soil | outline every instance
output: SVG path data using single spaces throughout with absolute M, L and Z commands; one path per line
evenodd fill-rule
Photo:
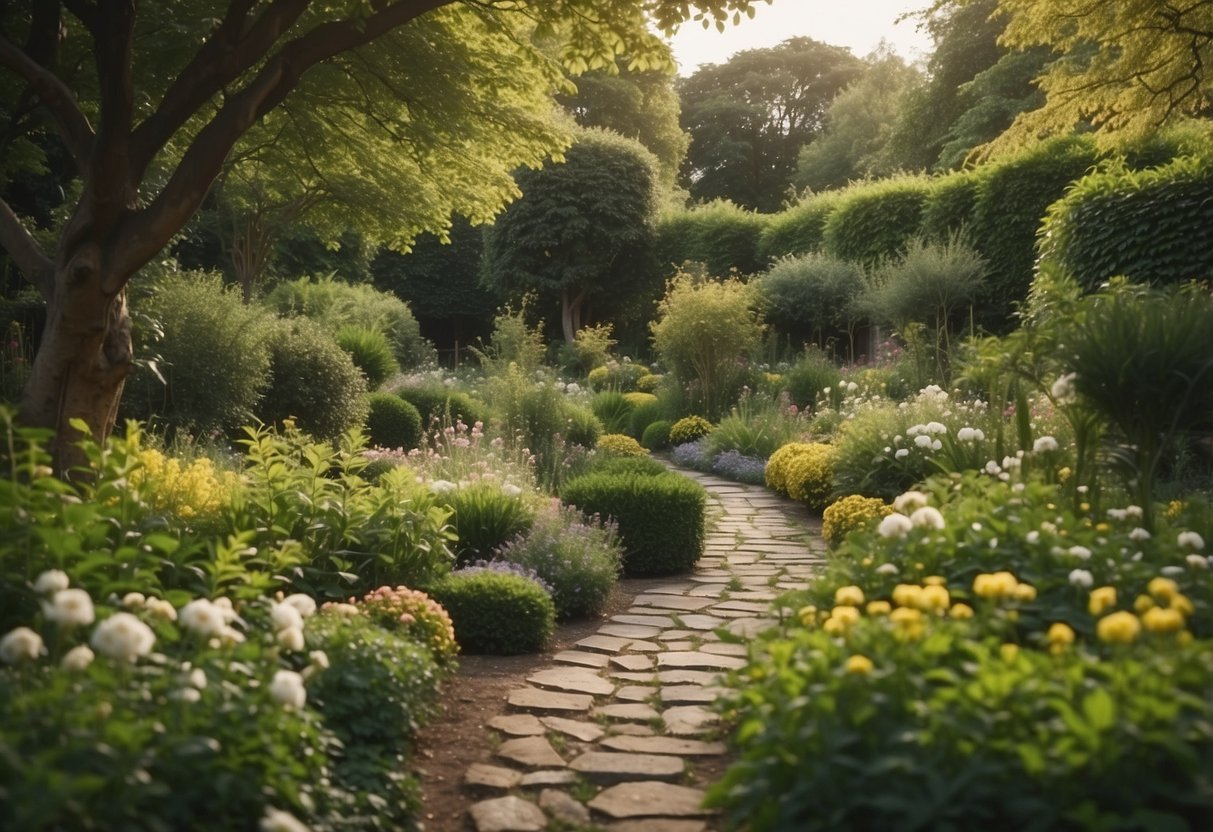
M 474 800 L 462 787 L 464 772 L 474 763 L 488 760 L 493 741 L 487 721 L 507 710 L 506 701 L 509 691 L 523 685 L 526 676 L 551 664 L 554 655 L 596 632 L 610 616 L 625 612 L 638 594 L 671 582 L 670 578 L 624 579 L 617 584 L 600 616 L 559 625 L 552 643 L 546 653 L 517 656 L 460 656 L 459 672 L 443 686 L 439 712 L 420 733 L 414 765 L 422 784 L 423 800 L 421 816 L 426 832 L 466 832 L 473 828 L 467 811 Z M 698 765 L 695 779 L 709 781 L 722 773 Z

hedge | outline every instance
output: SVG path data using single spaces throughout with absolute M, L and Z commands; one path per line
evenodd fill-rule
M 759 254 L 759 239 L 767 223 L 767 217 L 744 209 L 726 201 L 716 201 L 707 205 L 667 214 L 658 221 L 656 233 L 658 261 L 665 267 L 690 262 L 702 262 L 713 276 L 725 277 L 733 270 L 747 275 L 761 272 L 766 262 Z
M 771 217 L 759 239 L 759 256 L 765 264 L 782 257 L 820 251 L 823 243 L 826 222 L 839 203 L 839 193 L 830 192 L 812 196 L 799 204 Z
M 837 207 L 829 214 L 824 227 L 823 251 L 832 256 L 870 266 L 897 255 L 910 238 L 920 233 L 923 207 L 930 190 L 930 180 L 922 177 L 898 177 L 849 189 L 840 196 Z

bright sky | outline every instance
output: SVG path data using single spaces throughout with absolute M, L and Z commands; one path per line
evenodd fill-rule
M 743 18 L 738 26 L 728 26 L 723 34 L 713 27 L 707 30 L 694 20 L 684 24 L 672 41 L 675 58 L 679 64 L 679 75 L 690 75 L 702 63 L 724 63 L 737 51 L 774 46 L 791 37 L 806 36 L 828 44 L 849 47 L 855 55 L 862 57 L 873 51 L 884 38 L 896 52 L 909 61 L 924 57 L 933 46 L 927 33 L 916 31 L 916 20 L 895 22 L 903 13 L 916 11 L 928 5 L 928 0 L 783 0 L 774 0 L 771 4 L 757 3 L 754 19 Z

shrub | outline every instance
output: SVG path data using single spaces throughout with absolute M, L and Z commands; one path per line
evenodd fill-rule
M 720 476 L 733 481 L 756 485 L 762 485 L 765 481 L 766 460 L 761 457 L 747 455 L 735 450 L 727 450 L 716 455 L 712 460 L 711 471 Z
M 257 414 L 265 423 L 280 424 L 290 418 L 302 430 L 320 439 L 334 439 L 350 428 L 363 424 L 367 416 L 366 381 L 349 356 L 317 325 L 305 319 L 281 322 L 271 343 L 271 381 Z
M 632 474 L 652 476 L 667 473 L 669 469 L 658 460 L 647 456 L 614 456 L 604 455 L 595 457 L 585 473 Z
M 596 368 L 587 375 L 587 382 L 594 391 L 604 391 L 609 390 L 625 393 L 637 390 L 642 379 L 648 378 L 651 374 L 645 366 L 625 360 L 621 362 L 611 361 L 605 366 Z
M 589 449 L 596 445 L 603 429 L 596 416 L 589 409 L 566 402 L 561 414 L 564 420 L 564 435 L 567 442 Z
M 458 651 L 452 621 L 444 608 L 425 593 L 402 586 L 392 587 L 382 586 L 366 594 L 358 605 L 358 609 L 378 625 L 386 629 L 403 633 L 410 639 L 426 647 L 440 666 L 450 666 Z
M 632 577 L 671 574 L 689 569 L 702 555 L 704 544 L 705 491 L 699 485 L 677 474 L 667 473 L 653 476 L 640 474 L 590 473 L 568 482 L 562 491 L 562 499 L 588 513 L 617 521 L 625 552 L 623 566 L 625 574 Z
M 554 631 L 555 607 L 551 596 L 538 582 L 520 575 L 486 569 L 457 570 L 432 588 L 431 594 L 446 608 L 453 622 L 457 639 L 464 653 L 502 655 L 512 655 L 537 652 L 543 649 Z
M 270 382 L 271 345 L 276 329 L 274 317 L 260 307 L 244 305 L 239 292 L 226 290 L 219 275 L 184 273 L 161 279 L 148 294 L 133 293 L 132 311 L 136 319 L 155 323 L 135 328 L 140 356 L 155 356 L 151 363 L 138 363 L 123 392 L 122 411 L 135 419 L 154 420 L 171 432 L 179 429 L 198 434 L 233 431 L 253 420 L 258 404 Z M 162 333 L 158 340 L 152 338 L 154 332 Z
M 629 419 L 627 433 L 631 436 L 638 439 L 642 437 L 646 428 L 651 424 L 661 419 L 666 410 L 657 396 L 646 393 L 625 394 L 633 397 L 633 409 Z M 645 399 L 641 400 L 642 395 Z
M 145 506 L 153 512 L 163 515 L 171 515 L 186 525 L 196 529 L 217 530 L 223 512 L 242 488 L 242 480 L 236 472 L 218 469 L 213 461 L 206 457 L 199 457 L 189 462 L 165 454 L 158 450 L 149 448 L 139 453 L 139 465 L 132 470 L 128 478 L 129 487 L 141 496 Z M 139 430 L 131 425 L 127 433 Z
M 874 527 L 879 520 L 892 512 L 893 508 L 880 499 L 854 495 L 850 495 L 834 501 L 822 513 L 822 535 L 830 549 L 837 549 L 850 533 L 855 530 Z
M 636 391 L 656 394 L 663 383 L 664 375 L 650 373 L 640 376 L 636 381 Z
M 423 431 L 429 431 L 435 427 L 452 426 L 461 420 L 465 425 L 473 426 L 478 422 L 487 424 L 488 416 L 486 406 L 462 392 L 444 387 L 404 387 L 397 393 L 402 399 L 411 404 L 419 411 Z
M 759 240 L 759 253 L 763 262 L 770 263 L 781 257 L 801 255 L 820 251 L 823 245 L 826 222 L 839 203 L 839 196 L 844 192 L 831 192 L 816 195 L 771 217 Z
M 765 460 L 779 448 L 794 440 L 801 431 L 803 425 L 777 400 L 745 394 L 729 415 L 720 420 L 707 437 L 706 452 L 714 457 L 726 451 L 734 451 L 746 456 L 755 457 Z
M 791 401 L 801 409 L 812 409 L 816 407 L 820 398 L 829 391 L 837 390 L 841 382 L 841 374 L 838 366 L 819 350 L 808 350 L 791 368 L 784 373 L 783 382 Z
M 670 432 L 673 424 L 667 420 L 660 420 L 651 423 L 645 428 L 640 441 L 642 447 L 651 450 L 662 450 L 670 446 Z
M 712 276 L 723 277 L 735 272 L 751 275 L 762 270 L 763 262 L 758 253 L 759 239 L 766 224 L 766 217 L 739 207 L 727 201 L 719 200 L 703 206 L 669 213 L 659 219 L 657 225 L 657 256 L 660 264 L 676 266 L 689 262 L 703 264 Z
M 604 607 L 620 572 L 623 552 L 614 526 L 588 522 L 574 509 L 564 507 L 555 501 L 538 513 L 530 530 L 507 543 L 499 552 L 498 558 L 534 570 L 550 588 L 558 619 L 563 620 L 594 615 Z
M 612 338 L 613 326 L 610 322 L 582 327 L 576 332 L 573 343 L 569 348 L 571 355 L 570 368 L 584 375 L 606 364 L 611 350 L 618 343 Z
M 824 348 L 829 341 L 843 338 L 850 349 L 851 332 L 855 324 L 854 301 L 863 288 L 863 272 L 855 263 L 818 253 L 780 259 L 754 284 L 761 300 L 764 317 L 774 329 L 800 343 L 808 341 Z
M 472 561 L 490 558 L 496 549 L 514 536 L 527 530 L 533 520 L 533 512 L 523 498 L 519 487 L 487 481 L 450 488 L 435 489 L 438 500 L 452 510 L 450 522 L 457 537 L 454 546 L 457 564 L 464 565 Z
M 369 411 L 366 424 L 368 439 L 371 445 L 386 448 L 398 448 L 407 450 L 419 447 L 422 437 L 422 428 L 421 417 L 416 407 L 397 396 L 388 393 L 376 392 L 369 395 L 367 400 Z
M 933 181 L 923 207 L 921 229 L 922 238 L 942 243 L 964 232 L 973 224 L 982 174 L 975 171 L 952 172 Z
M 601 455 L 624 457 L 640 457 L 647 456 L 647 451 L 632 437 L 622 434 L 605 434 L 599 438 L 596 449 Z
M 357 325 L 347 325 L 340 328 L 336 334 L 336 340 L 339 346 L 350 355 L 354 363 L 366 376 L 368 387 L 373 390 L 377 388 L 386 380 L 400 370 L 400 366 L 393 352 L 392 346 L 387 337 L 379 330 Z
M 847 189 L 839 198 L 838 204 L 827 219 L 824 232 L 823 251 L 834 257 L 870 266 L 899 253 L 910 239 L 920 233 L 922 210 L 930 189 L 928 179 L 916 177 L 899 177 L 855 185 Z
M 1054 263 L 1090 291 L 1114 276 L 1124 276 L 1141 283 L 1171 283 L 1213 275 L 1213 243 L 1205 232 L 1213 219 L 1213 161 L 1200 157 L 1185 157 L 1159 168 L 1136 172 L 1117 166 L 1087 175 L 1069 187 L 1065 196 L 1049 207 L 1039 239 L 1042 263 Z
M 633 406 L 623 393 L 613 390 L 607 389 L 595 394 L 591 402 L 591 409 L 602 425 L 604 430 L 609 434 L 615 434 L 622 433 L 628 425 Z
M 713 428 L 713 424 L 703 417 L 691 415 L 678 420 L 671 426 L 669 439 L 672 444 L 679 445 L 704 437 L 710 434 Z
M 690 468 L 694 470 L 707 471 L 711 469 L 712 458 L 707 452 L 707 437 L 703 437 L 690 442 L 674 445 L 671 450 L 671 461 L 678 466 Z
M 785 475 L 788 496 L 792 499 L 804 503 L 813 510 L 822 510 L 828 503 L 828 499 L 834 487 L 834 449 L 828 445 L 811 443 L 803 446 L 803 450 L 797 454 L 787 463 Z

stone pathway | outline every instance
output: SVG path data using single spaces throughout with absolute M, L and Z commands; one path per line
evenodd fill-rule
M 679 471 L 701 483 L 709 491 L 709 525 L 706 552 L 693 572 L 637 596 L 631 609 L 615 616 L 572 649 L 557 654 L 551 667 L 534 673 L 508 695 L 509 711 L 491 720 L 488 726 L 502 738 L 491 759 L 471 766 L 463 785 L 481 799 L 469 811 L 476 832 L 535 832 L 546 829 L 605 829 L 609 832 L 703 832 L 715 828 L 712 816 L 700 808 L 704 790 L 693 786 L 696 761 L 722 758 L 726 750 L 718 735 L 717 716 L 708 706 L 721 694 L 722 673 L 745 665 L 746 645 L 720 639 L 719 629 L 746 640 L 771 623 L 771 602 L 783 590 L 801 588 L 823 561 L 825 549 L 817 525 L 804 508 L 761 487 L 738 484 L 696 472 Z

